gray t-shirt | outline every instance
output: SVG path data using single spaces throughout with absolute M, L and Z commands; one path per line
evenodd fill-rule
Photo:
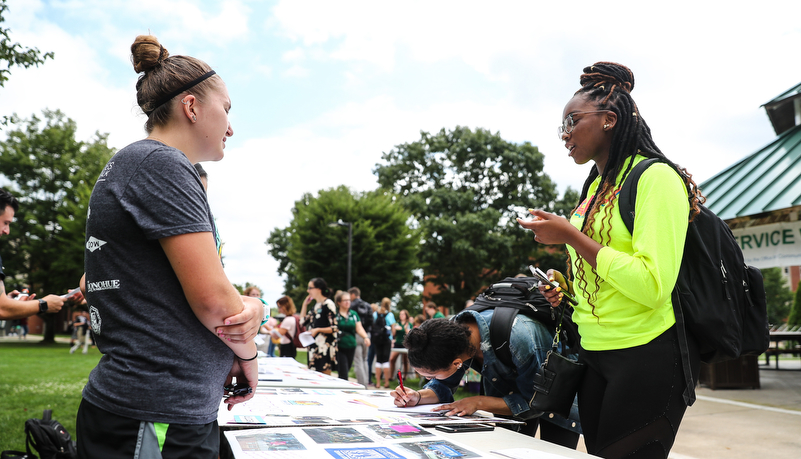
M 189 306 L 180 284 L 159 242 L 159 238 L 205 231 L 213 239 L 214 224 L 202 185 L 194 167 L 181 151 L 152 140 L 144 140 L 132 144 L 118 152 L 102 171 L 91 195 L 87 222 L 85 260 L 87 299 L 91 317 L 91 324 L 98 348 L 104 355 L 89 377 L 82 396 L 89 402 L 109 412 L 143 421 L 184 424 L 206 424 L 216 419 L 226 377 L 233 364 L 233 352 L 199 321 Z

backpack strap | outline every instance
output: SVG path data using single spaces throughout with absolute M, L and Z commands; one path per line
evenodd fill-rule
M 654 163 L 661 162 L 658 158 L 650 158 L 640 162 L 632 168 L 623 184 L 618 200 L 618 206 L 621 217 L 629 232 L 633 235 L 637 186 L 639 180 L 643 172 Z M 684 400 L 687 406 L 692 406 L 696 399 L 689 355 L 689 347 L 684 317 L 677 289 L 674 287 L 671 297 L 673 306 L 682 364 L 686 385 L 683 395 Z
M 508 367 L 514 368 L 512 360 L 512 355 L 509 346 L 512 325 L 519 310 L 509 307 L 500 307 L 495 309 L 489 325 L 490 339 L 496 357 L 504 364 Z
M 640 177 L 645 170 L 653 164 L 661 161 L 657 158 L 650 158 L 642 161 L 633 167 L 627 176 L 622 186 L 618 199 L 618 206 L 621 217 L 629 231 L 632 235 L 633 233 L 635 210 L 637 187 Z
M 293 343 L 298 342 L 299 342 L 299 336 L 301 332 L 300 330 L 301 326 L 300 318 L 298 314 L 293 314 L 292 316 L 295 320 L 295 330 L 292 339 Z
M 683 397 L 684 401 L 687 406 L 692 406 L 696 400 L 695 385 L 692 376 L 692 372 L 689 355 L 689 344 L 687 340 L 687 332 L 685 324 L 684 315 L 681 306 L 680 298 L 675 287 L 671 296 L 672 297 L 674 313 L 676 321 L 676 327 L 678 336 L 680 353 L 682 365 L 685 376 L 685 389 L 683 393 Z

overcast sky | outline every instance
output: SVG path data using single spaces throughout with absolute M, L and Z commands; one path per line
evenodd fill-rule
M 9 0 L 5 24 L 15 42 L 55 53 L 55 59 L 30 70 L 15 69 L 0 95 L 0 115 L 16 113 L 27 118 L 46 109 L 60 109 L 78 123 L 78 140 L 89 140 L 95 131 L 109 133 L 109 144 L 118 149 L 144 136 L 144 118 L 135 103 L 135 75 L 129 57 L 134 36 L 151 31 L 172 54 L 189 54 L 208 62 L 226 82 L 232 101 L 231 122 L 234 130 L 221 163 L 203 163 L 210 176 L 209 198 L 223 238 L 226 271 L 232 283 L 257 283 L 271 303 L 282 294 L 283 282 L 264 242 L 273 228 L 288 226 L 294 202 L 303 194 L 344 184 L 360 192 L 378 187 L 372 171 L 383 153 L 402 143 L 418 140 L 421 132 L 461 126 L 486 128 L 513 142 L 530 142 L 546 155 L 545 170 L 563 192 L 567 187 L 580 188 L 589 166 L 575 166 L 555 134 L 563 107 L 577 88 L 582 68 L 598 61 L 615 61 L 631 67 L 636 77 L 633 96 L 662 151 L 703 181 L 770 142 L 775 135 L 761 105 L 800 82 L 801 1 L 759 1 L 738 9 L 736 2 L 678 1 L 407 1 L 114 0 Z

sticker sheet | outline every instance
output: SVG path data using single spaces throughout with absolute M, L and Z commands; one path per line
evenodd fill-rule
M 443 459 L 478 458 L 485 457 L 470 448 L 439 436 L 413 423 L 398 422 L 385 424 L 367 424 L 346 426 L 254 429 L 227 431 L 225 434 L 236 459 L 282 459 L 286 458 L 303 459 Z

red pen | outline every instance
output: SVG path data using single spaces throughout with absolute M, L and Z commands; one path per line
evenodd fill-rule
M 403 383 L 402 373 L 399 369 L 398 373 L 399 385 L 404 395 L 404 397 L 406 396 L 405 389 Z M 407 402 L 405 400 L 404 405 L 405 408 L 407 406 Z

